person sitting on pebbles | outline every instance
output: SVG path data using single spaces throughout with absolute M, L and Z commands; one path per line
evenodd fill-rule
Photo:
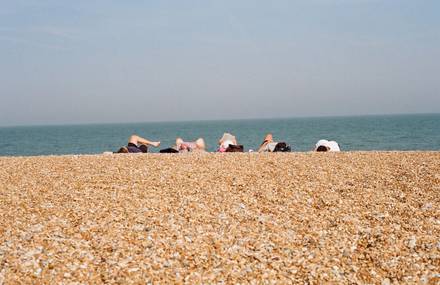
M 127 146 L 124 146 L 119 149 L 116 153 L 147 153 L 148 151 L 148 146 L 151 146 L 156 147 L 160 146 L 160 141 L 151 141 L 147 139 L 141 137 L 137 135 L 131 135 L 129 138 Z
M 315 147 L 315 151 L 320 152 L 340 152 L 340 147 L 339 145 L 336 141 L 320 140 L 316 143 Z

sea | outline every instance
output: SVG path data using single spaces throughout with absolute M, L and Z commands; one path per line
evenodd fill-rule
M 246 151 L 256 150 L 263 139 L 266 133 L 272 133 L 276 141 L 283 141 L 288 143 L 294 151 L 304 152 L 312 150 L 316 142 L 321 139 L 334 140 L 338 142 L 342 151 L 410 151 L 423 150 L 440 151 L 440 114 L 419 114 L 417 115 L 392 115 L 337 117 L 295 118 L 281 119 L 263 119 L 207 121 L 167 122 L 125 123 L 109 124 L 69 125 L 0 127 L 0 156 L 28 156 L 78 154 L 98 154 L 107 151 L 116 151 L 122 146 L 127 144 L 128 137 L 132 134 L 137 134 L 152 141 L 161 140 L 161 147 L 157 148 L 150 148 L 152 153 L 173 145 L 176 137 L 181 137 L 188 142 L 201 137 L 205 139 L 209 151 L 215 151 L 217 147 L 217 141 L 225 131 L 234 134 L 240 144 L 244 145 Z

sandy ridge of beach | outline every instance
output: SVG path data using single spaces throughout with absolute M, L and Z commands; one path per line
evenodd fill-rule
M 0 284 L 23 283 L 170 283 L 187 284 L 228 283 L 310 283 L 439 284 L 440 278 L 440 152 L 348 152 L 344 153 L 236 154 L 200 154 L 166 155 L 157 154 L 19 157 L 0 157 Z

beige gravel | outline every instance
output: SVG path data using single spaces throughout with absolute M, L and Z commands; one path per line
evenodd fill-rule
M 440 284 L 440 152 L 361 152 L 356 153 L 226 154 L 196 154 L 166 155 L 162 154 L 30 157 L 24 158 L 0 158 L 0 284 L 23 283 L 150 283 L 154 284 L 183 283 L 189 284 L 208 283 L 268 283 L 307 283 Z

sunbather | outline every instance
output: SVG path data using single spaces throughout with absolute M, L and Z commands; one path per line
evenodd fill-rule
M 291 150 L 290 146 L 288 145 L 284 142 L 275 142 L 271 133 L 268 133 L 260 146 L 258 150 L 258 152 L 290 152 Z
M 219 144 L 219 148 L 218 151 L 221 152 L 243 152 L 243 147 L 242 145 L 238 145 L 237 139 L 232 134 L 228 133 L 224 133 L 222 137 L 219 141 L 218 144 Z
M 315 151 L 320 152 L 328 152 L 326 151 L 334 152 L 338 152 L 340 151 L 340 147 L 338 143 L 336 141 L 320 140 L 316 143 L 315 147 Z
M 206 147 L 206 146 L 205 142 L 203 138 L 199 138 L 195 141 L 191 142 L 187 142 L 182 139 L 180 137 L 176 139 L 176 150 L 180 151 L 178 152 L 198 151 L 205 151 Z
M 150 141 L 137 135 L 131 135 L 128 141 L 128 142 L 127 146 L 122 147 L 116 152 L 119 153 L 147 153 L 148 151 L 148 146 L 158 147 L 160 145 L 160 141 L 154 142 L 155 141 Z

